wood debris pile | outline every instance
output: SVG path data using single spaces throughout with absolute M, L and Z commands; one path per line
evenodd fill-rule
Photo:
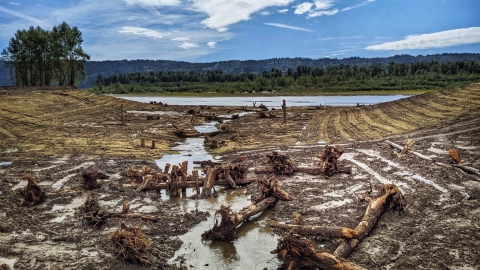
M 268 158 L 267 163 L 271 164 L 272 165 L 274 170 L 277 175 L 290 175 L 294 173 L 297 167 L 295 163 L 290 157 L 286 155 L 280 154 L 275 151 L 270 154 L 267 154 L 266 157 Z
M 120 256 L 123 260 L 127 260 L 137 262 L 144 264 L 149 264 L 150 262 L 148 256 L 144 253 L 150 249 L 150 242 L 138 227 L 128 227 L 122 224 L 120 229 L 116 231 L 110 235 L 109 240 L 113 248 L 114 252 L 116 256 Z
M 342 155 L 344 151 L 333 146 L 326 145 L 325 147 L 322 155 L 317 156 L 320 160 L 319 166 L 323 172 L 324 175 L 328 177 L 331 176 L 336 173 L 339 173 L 340 171 L 337 164 L 338 158 Z

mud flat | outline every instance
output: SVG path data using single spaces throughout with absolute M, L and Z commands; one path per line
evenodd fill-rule
M 175 261 L 186 238 L 214 214 L 209 207 L 193 207 L 203 202 L 181 196 L 169 202 L 164 194 L 152 191 L 140 192 L 123 186 L 127 178 L 125 171 L 129 166 L 158 168 L 155 160 L 177 151 L 171 149 L 184 140 L 176 135 L 174 126 L 189 129 L 205 120 L 200 114 L 232 114 L 242 112 L 242 108 L 211 107 L 201 110 L 195 118 L 187 112 L 192 106 L 163 106 L 125 101 L 77 90 L 50 90 L 16 91 L 10 89 L 0 91 L 0 263 L 19 269 L 213 269 L 214 263 L 210 264 L 202 258 L 200 265 L 193 262 L 195 255 L 187 254 Z M 361 219 L 367 206 L 366 195 L 376 197 L 378 188 L 387 183 L 395 183 L 404 194 L 407 204 L 403 211 L 386 211 L 374 229 L 356 248 L 347 260 L 368 269 L 478 269 L 480 265 L 480 181 L 477 177 L 452 167 L 440 166 L 412 155 L 398 156 L 385 140 L 389 140 L 402 145 L 409 139 L 415 139 L 414 150 L 446 165 L 452 162 L 447 150 L 457 149 L 465 163 L 474 168 L 480 169 L 480 83 L 465 87 L 430 93 L 398 101 L 370 106 L 347 108 L 328 107 L 314 110 L 305 107 L 287 109 L 287 123 L 283 123 L 281 110 L 270 111 L 274 118 L 259 118 L 256 112 L 221 124 L 233 132 L 216 135 L 214 139 L 223 142 L 208 151 L 214 156 L 222 155 L 222 162 L 234 161 L 243 155 L 245 167 L 252 168 L 263 165 L 265 155 L 275 150 L 288 155 L 300 165 L 315 166 L 325 144 L 335 144 L 345 150 L 338 163 L 352 167 L 352 174 L 336 174 L 328 178 L 299 173 L 289 176 L 278 176 L 282 189 L 292 197 L 292 201 L 278 201 L 268 213 L 253 220 L 243 230 L 254 222 L 271 232 L 265 221 L 294 223 L 294 213 L 300 213 L 305 225 L 340 226 L 355 228 Z M 102 207 L 112 212 L 121 212 L 124 201 L 131 205 L 131 212 L 164 217 L 157 222 L 138 219 L 109 218 L 104 225 L 94 228 L 84 223 L 78 208 L 84 203 L 87 197 L 81 174 L 83 170 L 97 170 L 111 176 L 106 180 L 98 180 L 100 187 L 92 192 Z M 151 264 L 133 263 L 114 256 L 108 237 L 122 225 L 138 226 L 150 241 L 150 249 L 146 252 Z M 35 175 L 39 186 L 47 193 L 46 201 L 31 207 L 21 206 L 22 197 L 19 193 L 27 183 L 22 177 L 27 173 Z M 252 238 L 252 243 L 242 243 L 245 231 L 237 235 L 242 246 L 248 245 L 263 253 L 276 248 L 270 241 Z M 332 254 L 339 242 L 314 236 L 310 241 Z M 225 269 L 242 269 L 238 261 L 252 259 L 233 249 L 226 255 L 237 261 L 224 265 Z M 280 267 L 280 262 L 273 260 L 271 264 L 258 264 L 268 269 Z M 158 120 L 146 120 L 146 114 L 154 115 L 157 111 Z M 229 196 L 248 196 L 242 192 L 228 192 Z M 146 148 L 140 147 L 140 138 L 145 138 Z M 151 150 L 151 140 L 157 141 Z M 276 230 L 278 238 L 283 232 Z M 121 109 L 124 113 L 122 124 Z

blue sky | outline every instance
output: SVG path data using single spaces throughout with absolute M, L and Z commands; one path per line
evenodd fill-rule
M 364 57 L 384 57 L 400 54 L 422 55 L 441 53 L 465 52 L 480 53 L 480 0 L 263 0 L 36 0 L 0 0 L 0 50 L 7 47 L 9 40 L 18 29 L 26 29 L 31 25 L 49 29 L 65 21 L 72 26 L 77 26 L 83 34 L 84 42 L 82 46 L 93 60 L 148 59 L 180 60 L 194 62 L 207 62 L 229 60 L 263 59 L 276 57 L 343 58 L 355 56 Z

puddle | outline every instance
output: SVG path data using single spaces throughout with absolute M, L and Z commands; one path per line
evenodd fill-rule
M 82 196 L 81 197 L 77 197 L 73 199 L 71 203 L 67 205 L 55 205 L 53 206 L 51 211 L 60 213 L 63 214 L 49 221 L 50 222 L 56 222 L 58 223 L 64 221 L 67 217 L 68 216 L 73 216 L 75 212 L 75 209 L 81 206 L 85 202 L 86 198 L 86 197 Z
M 14 268 L 15 263 L 18 261 L 18 258 L 13 258 L 11 259 L 0 257 L 0 265 L 5 264 L 11 269 L 15 269 Z
M 23 180 L 21 181 L 16 185 L 13 187 L 12 186 L 12 190 L 16 190 L 24 187 L 27 186 L 28 181 L 27 180 Z
M 10 162 L 2 161 L 1 163 L 0 161 L 0 166 L 8 166 L 12 164 L 12 162 Z
M 2 153 L 11 153 L 18 152 L 18 148 L 14 148 L 12 149 L 8 149 Z
M 204 269 L 207 264 L 209 269 L 278 269 L 278 262 L 274 255 L 269 253 L 276 248 L 278 242 L 278 238 L 266 224 L 271 214 L 271 210 L 266 211 L 249 219 L 237 228 L 237 238 L 234 242 L 216 241 L 201 241 L 201 234 L 213 227 L 215 211 L 219 209 L 221 205 L 230 205 L 233 211 L 237 211 L 250 204 L 249 197 L 244 194 L 246 189 L 245 186 L 237 189 L 226 189 L 219 192 L 219 196 L 206 199 L 207 200 L 191 200 L 180 197 L 172 197 L 166 203 L 180 204 L 182 210 L 186 213 L 196 209 L 208 212 L 213 215 L 206 221 L 202 222 L 185 234 L 179 237 L 184 243 L 180 249 L 175 253 L 174 257 L 170 259 L 170 263 L 175 263 L 175 258 L 182 256 L 186 259 L 185 266 L 191 266 L 196 269 Z M 195 192 L 191 188 L 189 192 Z
M 352 199 L 346 198 L 344 200 L 338 201 L 331 201 L 318 205 L 309 207 L 311 208 L 309 209 L 316 211 L 320 211 L 331 208 L 338 207 L 342 206 L 348 203 L 352 203 L 353 201 Z
M 69 175 L 68 175 L 56 182 L 52 185 L 52 189 L 53 188 L 56 190 L 60 189 L 63 185 L 66 182 L 71 178 L 77 174 L 71 174 Z
M 456 148 L 464 150 L 473 150 L 479 148 L 476 146 L 468 146 L 456 145 Z

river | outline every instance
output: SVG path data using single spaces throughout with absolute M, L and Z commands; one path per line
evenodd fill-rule
M 354 106 L 358 104 L 367 105 L 387 102 L 409 97 L 409 95 L 353 95 L 331 96 L 231 96 L 227 97 L 223 96 L 219 97 L 191 96 L 171 96 L 149 95 L 111 95 L 118 98 L 147 103 L 153 101 L 165 103 L 172 105 L 190 105 L 197 106 L 201 105 L 212 106 L 252 106 L 254 102 L 258 105 L 263 104 L 268 107 L 280 107 L 285 98 L 287 106 L 317 106 L 321 105 L 334 106 Z

